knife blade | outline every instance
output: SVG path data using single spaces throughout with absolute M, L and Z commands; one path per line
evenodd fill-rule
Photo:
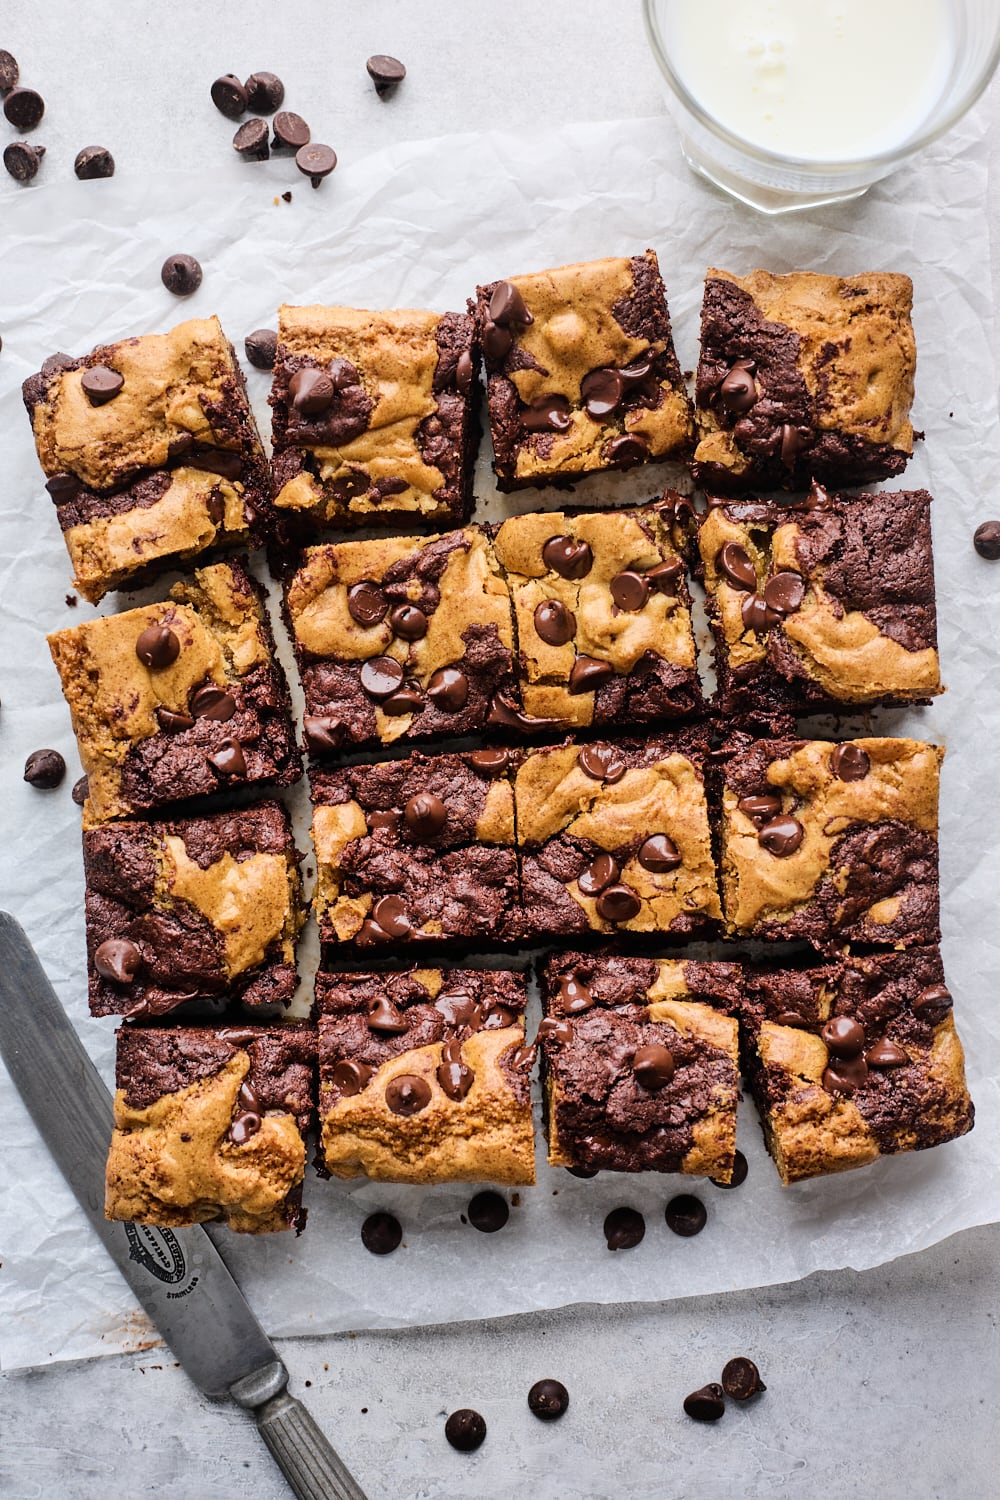
M 112 1098 L 80 1041 L 19 922 L 0 911 L 0 1054 L 33 1120 L 99 1238 L 191 1380 L 211 1398 L 229 1397 L 253 1413 L 263 1437 L 299 1500 L 366 1500 L 364 1495 L 304 1406 L 287 1392 L 288 1373 L 209 1236 L 203 1227 L 165 1229 L 107 1220 L 104 1215 L 105 1165 L 112 1132 Z

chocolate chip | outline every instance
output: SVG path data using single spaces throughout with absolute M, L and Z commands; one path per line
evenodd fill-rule
M 404 675 L 402 666 L 392 658 L 383 656 L 370 659 L 363 664 L 360 671 L 360 681 L 362 686 L 369 695 L 377 699 L 387 698 L 402 686 Z
M 405 1017 L 387 996 L 381 995 L 368 1008 L 368 1026 L 372 1031 L 390 1034 L 404 1034 L 408 1029 L 408 1023 Z
M 124 378 L 120 373 L 102 365 L 98 365 L 83 371 L 81 378 L 81 386 L 91 405 L 97 407 L 106 404 L 115 398 L 123 388 Z
M 38 172 L 41 161 L 45 154 L 45 148 L 41 146 L 33 146 L 24 142 L 13 142 L 4 149 L 3 156 L 4 165 L 10 176 L 19 182 L 26 183 L 34 179 Z
M 602 781 L 609 785 L 617 783 L 624 777 L 627 769 L 627 762 L 616 746 L 604 744 L 595 744 L 583 747 L 579 752 L 577 764 L 582 771 L 592 779 Z
M 758 391 L 753 376 L 753 361 L 736 361 L 718 388 L 722 404 L 733 413 L 742 414 L 750 410 L 758 399 Z
M 593 564 L 593 554 L 588 542 L 563 535 L 558 535 L 549 538 L 544 544 L 542 550 L 542 559 L 546 567 L 568 580 L 580 580 L 591 571 Z
M 805 831 L 802 824 L 792 816 L 779 816 L 766 823 L 758 832 L 758 841 L 772 856 L 782 858 L 790 856 L 799 848 L 803 840 Z
M 953 1002 L 951 994 L 944 984 L 934 984 L 924 988 L 912 1003 L 913 1015 L 920 1020 L 927 1020 L 943 1015 L 952 1008 Z
M 675 1064 L 672 1053 L 663 1045 L 653 1043 L 638 1048 L 633 1055 L 632 1068 L 638 1082 L 648 1091 L 655 1092 L 666 1086 L 674 1076 Z
M 370 830 L 388 829 L 395 832 L 398 828 L 402 816 L 394 809 L 376 809 L 368 812 L 366 816 L 367 825 Z
M 342 391 L 360 384 L 360 378 L 356 366 L 350 361 L 343 357 L 336 357 L 327 364 L 327 369 L 336 391 Z
M 234 777 L 245 776 L 247 769 L 245 758 L 241 744 L 233 738 L 228 738 L 222 741 L 218 750 L 208 757 L 208 762 L 216 772 L 223 776 Z
M 367 58 L 366 70 L 374 85 L 379 98 L 384 98 L 392 94 L 406 75 L 406 69 L 403 63 L 394 57 L 382 53 Z
M 717 568 L 734 588 L 745 591 L 755 591 L 757 582 L 756 573 L 752 560 L 744 547 L 734 542 L 726 542 L 716 555 L 715 564 Z
M 243 472 L 243 458 L 239 452 L 215 448 L 211 448 L 198 452 L 194 452 L 187 461 L 189 466 L 204 471 L 216 474 L 231 481 L 241 479 Z
M 45 483 L 45 487 L 53 501 L 57 505 L 65 504 L 77 498 L 82 487 L 76 476 L 68 472 L 60 472 L 49 477 Z
M 834 776 L 844 782 L 854 782 L 865 778 L 870 770 L 870 757 L 859 744 L 844 741 L 836 746 L 831 755 L 831 770 Z
M 492 323 L 487 323 L 483 331 L 482 342 L 483 351 L 487 358 L 498 363 L 504 359 L 509 352 L 513 344 L 513 337 L 509 330 Z
M 638 572 L 627 570 L 618 574 L 611 580 L 610 590 L 615 603 L 620 609 L 629 612 L 636 612 L 643 608 L 649 596 L 650 586 L 646 577 Z
M 424 1078 L 414 1074 L 401 1074 L 392 1079 L 387 1086 L 385 1095 L 387 1106 L 393 1113 L 405 1117 L 410 1117 L 420 1112 L 430 1104 L 432 1095 L 430 1087 Z
M 683 862 L 682 857 L 675 844 L 668 836 L 660 834 L 649 837 L 640 847 L 637 858 L 642 867 L 654 873 L 667 873 L 679 867 Z
M 217 109 L 229 119 L 238 120 L 247 108 L 247 91 L 243 84 L 234 74 L 219 76 L 211 86 L 211 98 Z
M 256 368 L 263 370 L 273 369 L 276 357 L 277 341 L 277 334 L 275 330 L 262 328 L 249 333 L 243 343 L 248 361 Z
M 792 571 L 781 571 L 769 578 L 764 587 L 763 595 L 766 606 L 776 614 L 783 617 L 798 610 L 802 603 L 805 591 L 805 583 L 800 575 Z
M 986 521 L 978 526 L 974 534 L 973 540 L 975 549 L 979 555 L 988 560 L 1000 560 L 1000 521 Z
M 831 1054 L 841 1059 L 852 1059 L 858 1057 L 864 1049 L 866 1037 L 864 1029 L 858 1021 L 848 1016 L 841 1015 L 829 1019 L 821 1028 L 821 1038 Z
M 492 778 L 506 771 L 513 758 L 512 752 L 505 749 L 482 749 L 471 752 L 469 756 L 470 763 L 477 772 Z
M 471 995 L 464 991 L 441 991 L 434 1003 L 434 1008 L 441 1014 L 448 1025 L 455 1027 L 468 1027 L 474 1030 L 478 1029 L 482 1018 L 480 1008 L 474 1001 Z
M 414 642 L 426 636 L 428 628 L 428 618 L 425 612 L 417 606 L 407 603 L 395 606 L 390 613 L 389 622 L 394 635 L 409 642 Z
M 750 819 L 759 829 L 772 820 L 781 812 L 781 799 L 778 795 L 766 794 L 747 796 L 739 799 L 737 809 Z
M 362 1062 L 352 1059 L 344 1059 L 337 1062 L 333 1070 L 332 1082 L 344 1097 L 355 1096 L 363 1091 L 373 1077 L 373 1069 Z
M 596 908 L 598 915 L 605 921 L 616 923 L 626 922 L 637 916 L 641 909 L 641 902 L 633 890 L 624 884 L 617 884 L 609 887 L 597 897 Z
M 381 622 L 389 610 L 389 601 L 379 585 L 372 580 L 363 580 L 350 587 L 347 594 L 347 604 L 350 615 L 356 622 L 365 627 L 371 627 Z
M 527 1399 L 529 1408 L 535 1416 L 544 1421 L 555 1421 L 568 1410 L 569 1394 L 563 1383 L 553 1379 L 542 1379 L 533 1384 L 529 1390 Z
M 128 939 L 110 938 L 102 942 L 94 952 L 94 966 L 101 977 L 123 986 L 132 985 L 142 966 L 142 956 L 138 947 Z
M 528 309 L 518 288 L 508 281 L 500 281 L 495 286 L 491 294 L 488 307 L 489 317 L 494 324 L 505 327 L 513 323 L 527 326 L 533 323 L 534 319 Z
M 225 519 L 225 499 L 218 490 L 213 490 L 206 501 L 206 511 L 208 518 L 215 527 L 221 527 Z
M 683 565 L 680 559 L 675 557 L 667 559 L 648 571 L 645 576 L 648 584 L 658 592 L 667 595 L 676 595 L 679 581 L 683 571 Z
M 470 1224 L 479 1231 L 485 1233 L 496 1233 L 505 1226 L 509 1218 L 509 1206 L 503 1196 L 495 1192 L 486 1190 L 477 1194 L 469 1202 L 466 1213 Z
M 744 1183 L 748 1175 L 748 1163 L 744 1154 L 737 1149 L 735 1153 L 733 1171 L 730 1181 L 724 1182 L 713 1178 L 709 1179 L 715 1186 L 725 1189 L 736 1188 Z
M 581 383 L 581 396 L 588 414 L 596 420 L 601 420 L 615 410 L 621 402 L 625 387 L 621 373 L 617 369 L 603 368 L 592 371 L 584 377 Z
M 569 1173 L 575 1177 L 582 1180 L 589 1180 L 594 1178 L 598 1175 L 598 1170 L 576 1165 L 565 1168 Z
M 75 175 L 81 180 L 93 180 L 113 177 L 115 171 L 115 164 L 113 156 L 104 146 L 87 146 L 79 151 L 74 162 Z
M 279 109 L 284 99 L 285 93 L 284 85 L 278 76 L 270 72 L 256 72 L 246 79 L 245 87 L 247 108 L 259 114 L 270 114 Z
M 185 458 L 192 453 L 195 446 L 195 440 L 192 433 L 185 431 L 180 431 L 168 440 L 167 458 L 169 462 Z
M 247 121 L 240 125 L 233 138 L 232 144 L 234 150 L 243 160 L 256 162 L 268 160 L 270 156 L 269 131 L 267 123 L 263 119 L 256 118 Z
M 680 1194 L 671 1199 L 666 1206 L 665 1217 L 668 1228 L 677 1235 L 683 1237 L 692 1237 L 700 1233 L 707 1223 L 707 1211 L 700 1199 L 690 1194 Z
M 24 781 L 38 789 L 52 789 L 60 785 L 66 773 L 66 766 L 63 756 L 57 751 L 50 749 L 42 749 L 32 752 L 26 759 L 23 776 Z
M 626 469 L 645 462 L 650 456 L 650 451 L 641 439 L 633 435 L 622 435 L 614 438 L 604 446 L 604 456 L 608 462 L 619 468 Z
M 744 593 L 741 602 L 741 614 L 744 630 L 761 635 L 780 619 L 779 613 L 769 608 L 764 597 L 759 593 Z
M 869 1067 L 879 1069 L 891 1069 L 909 1064 L 910 1058 L 906 1051 L 901 1047 L 887 1038 L 883 1037 L 865 1053 L 865 1062 Z
M 781 429 L 780 452 L 781 462 L 790 470 L 794 469 L 797 458 L 808 448 L 811 437 L 792 425 L 785 423 Z
M 318 188 L 323 179 L 332 173 L 337 164 L 337 156 L 334 150 L 325 144 L 312 143 L 303 146 L 296 152 L 295 163 L 302 174 L 310 177 L 313 188 Z
M 237 706 L 234 695 L 212 683 L 206 683 L 196 689 L 189 700 L 189 711 L 196 717 L 225 723 L 235 715 Z
M 580 890 L 585 896 L 596 896 L 619 879 L 620 867 L 616 861 L 610 854 L 602 853 L 579 875 L 577 884 Z
M 570 428 L 572 418 L 568 401 L 560 395 L 544 395 L 534 399 L 521 413 L 521 419 L 525 430 L 533 433 L 548 432 L 565 432 Z
M 372 1254 L 382 1256 L 392 1253 L 399 1247 L 402 1239 L 402 1227 L 394 1215 L 381 1211 L 368 1215 L 361 1228 L 361 1236 L 364 1247 Z
M 439 797 L 432 793 L 424 791 L 414 795 L 405 804 L 403 817 L 407 827 L 415 837 L 422 840 L 429 839 L 437 835 L 445 825 L 447 818 L 447 812 L 444 804 Z
M 372 909 L 371 917 L 389 938 L 405 938 L 412 932 L 412 925 L 401 897 L 394 895 L 387 895 L 376 901 Z
M 6 95 L 4 102 L 4 113 L 9 122 L 19 131 L 29 131 L 39 124 L 44 114 L 45 107 L 43 99 L 36 91 L 14 86 Z
M 167 257 L 161 268 L 161 279 L 166 289 L 175 296 L 185 297 L 195 293 L 202 283 L 203 274 L 201 266 L 193 256 L 183 253 L 176 253 Z
M 645 1220 L 640 1212 L 628 1207 L 619 1207 L 608 1214 L 604 1220 L 603 1229 L 609 1251 L 615 1251 L 633 1248 L 641 1242 L 645 1233 Z
M 683 1406 L 684 1412 L 693 1419 L 702 1422 L 714 1422 L 723 1416 L 725 1409 L 725 1401 L 723 1389 L 718 1383 L 710 1383 L 691 1393 L 684 1399 Z
M 571 1023 L 567 1020 L 554 1017 L 544 1017 L 539 1024 L 537 1034 L 538 1040 L 545 1040 L 554 1045 L 561 1046 L 569 1045 L 574 1039 L 574 1030 Z
M 237 1107 L 238 1111 L 233 1120 L 228 1133 L 230 1139 L 236 1146 L 242 1146 L 259 1131 L 262 1122 L 260 1101 L 250 1083 L 242 1082 L 237 1098 Z
M 155 708 L 155 713 L 160 729 L 167 733 L 177 733 L 192 728 L 194 724 L 194 718 L 186 714 L 173 711 L 159 705 Z
M 71 791 L 71 797 L 73 802 L 77 805 L 82 807 L 87 799 L 89 792 L 89 784 L 87 775 L 83 775 L 75 782 Z
M 16 86 L 19 76 L 19 66 L 13 55 L 8 51 L 0 49 L 0 95 L 5 95 Z
M 868 1066 L 863 1056 L 850 1059 L 833 1058 L 824 1070 L 821 1081 L 824 1088 L 828 1093 L 849 1096 L 868 1081 Z
M 140 662 L 149 669 L 160 670 L 169 666 L 178 658 L 180 651 L 180 639 L 167 625 L 155 624 L 149 626 L 142 631 L 135 643 L 135 653 Z
M 330 375 L 325 371 L 310 367 L 303 367 L 295 372 L 290 379 L 288 387 L 294 409 L 304 415 L 315 415 L 326 411 L 334 400 L 334 386 Z
M 461 394 L 468 394 L 472 388 L 475 371 L 473 358 L 469 350 L 463 350 L 459 356 L 455 368 L 455 375 L 456 387 Z
M 611 664 L 584 654 L 578 654 L 569 675 L 568 690 L 573 695 L 588 692 L 596 692 L 600 687 L 614 679 L 615 671 Z
M 419 691 L 411 685 L 403 687 L 382 701 L 381 708 L 383 714 L 390 717 L 403 716 L 420 712 L 424 706 L 424 701 Z
M 533 618 L 535 630 L 542 641 L 554 647 L 562 646 L 571 640 L 576 630 L 576 617 L 562 602 L 555 600 L 544 600 L 535 607 Z
M 574 975 L 561 978 L 558 995 L 558 1000 L 563 1010 L 571 1014 L 578 1014 L 591 1008 L 596 1003 L 588 988 Z
M 474 1071 L 463 1061 L 461 1053 L 461 1040 L 452 1039 L 442 1044 L 442 1060 L 436 1070 L 436 1078 L 443 1092 L 454 1101 L 459 1101 L 465 1097 L 474 1082 Z
M 747 1401 L 755 1395 L 766 1390 L 758 1369 L 754 1362 L 746 1357 L 740 1356 L 729 1360 L 723 1368 L 721 1382 L 725 1394 L 737 1401 Z
M 273 145 L 276 150 L 280 149 L 297 151 L 311 142 L 311 129 L 299 114 L 289 111 L 281 111 L 275 115 L 273 122 Z
M 485 1439 L 487 1431 L 486 1422 L 479 1413 L 471 1409 L 458 1409 L 448 1417 L 445 1426 L 445 1435 L 451 1446 L 460 1452 L 472 1452 L 479 1448 Z
M 460 711 L 467 703 L 469 686 L 467 677 L 463 671 L 454 667 L 445 667 L 439 669 L 432 674 L 427 687 L 427 695 L 440 712 L 453 713 Z

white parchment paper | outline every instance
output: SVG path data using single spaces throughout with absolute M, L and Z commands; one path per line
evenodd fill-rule
M 696 1240 L 674 1238 L 663 1222 L 663 1204 L 688 1181 L 606 1174 L 587 1182 L 540 1166 L 538 1186 L 522 1190 L 503 1233 L 482 1236 L 461 1221 L 472 1187 L 422 1189 L 306 1181 L 310 1221 L 303 1238 L 215 1236 L 268 1330 L 276 1336 L 465 1319 L 585 1302 L 661 1299 L 792 1280 L 820 1268 L 869 1267 L 930 1245 L 961 1228 L 1000 1218 L 1000 1003 L 997 998 L 1000 821 L 996 748 L 1000 740 L 999 567 L 978 559 L 970 543 L 975 523 L 997 512 L 998 436 L 985 196 L 985 153 L 975 121 L 861 202 L 771 222 L 718 196 L 687 173 L 665 118 L 524 135 L 491 134 L 407 144 L 341 167 L 316 194 L 298 178 L 290 205 L 278 198 L 293 175 L 284 163 L 27 190 L 5 209 L 0 260 L 0 754 L 0 902 L 23 922 L 95 1061 L 112 1084 L 114 1021 L 90 1019 L 86 1004 L 79 816 L 68 791 L 79 770 L 69 719 L 43 636 L 91 613 L 64 603 L 70 575 L 53 508 L 42 487 L 18 387 L 46 355 L 216 312 L 238 348 L 249 329 L 273 325 L 280 301 L 461 308 L 478 281 L 653 245 L 662 260 L 682 367 L 694 368 L 701 278 L 710 263 L 731 269 L 904 270 L 914 277 L 919 361 L 915 422 L 927 435 L 903 482 L 932 489 L 942 658 L 949 693 L 928 711 L 881 716 L 877 723 L 946 743 L 941 839 L 944 952 L 978 1112 L 976 1131 L 959 1143 L 784 1190 L 765 1155 L 752 1105 L 742 1106 L 739 1143 L 751 1162 L 748 1183 L 736 1192 L 700 1186 L 710 1224 Z M 6 1077 L 0 1074 L 2 1216 L 0 1258 L 0 1353 L 5 1368 L 142 1347 L 155 1336 L 89 1229 Z M 404 1248 L 383 1261 L 361 1248 L 359 1223 L 375 1207 L 397 1211 L 406 1226 Z M 166 253 L 193 252 L 206 267 L 202 290 L 182 304 L 162 290 L 157 272 Z M 647 1237 L 635 1251 L 609 1255 L 600 1228 L 606 1212 L 627 1203 L 646 1212 Z M 63 789 L 42 794 L 20 781 L 25 755 L 41 745 L 61 748 L 71 769 Z M 654 471 L 588 482 L 573 497 L 575 504 L 653 495 L 662 477 Z M 502 501 L 492 488 L 485 443 L 478 486 L 481 516 L 559 503 L 530 493 Z M 267 376 L 250 372 L 250 387 L 265 431 Z

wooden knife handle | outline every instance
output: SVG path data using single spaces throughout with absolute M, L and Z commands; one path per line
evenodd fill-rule
M 298 1500 L 367 1500 L 365 1496 L 305 1406 L 286 1391 L 282 1391 L 253 1410 L 261 1434 Z

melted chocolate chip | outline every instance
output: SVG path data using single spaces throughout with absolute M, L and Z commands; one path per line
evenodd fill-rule
M 576 630 L 576 616 L 559 600 L 544 600 L 535 607 L 533 618 L 534 627 L 541 640 L 547 644 L 556 647 L 564 645 L 571 640 Z
M 390 613 L 389 622 L 395 636 L 409 642 L 414 642 L 425 637 L 428 629 L 428 618 L 424 611 L 415 605 L 407 603 L 395 606 Z
M 729 1360 L 723 1368 L 721 1381 L 725 1394 L 737 1401 L 747 1401 L 757 1394 L 765 1391 L 766 1387 L 760 1377 L 759 1371 L 755 1363 L 747 1357 L 740 1356 Z
M 496 284 L 491 294 L 488 307 L 489 317 L 493 323 L 503 327 L 513 324 L 530 325 L 534 320 L 526 305 L 518 288 L 508 281 L 501 281 Z
M 667 595 L 676 595 L 679 581 L 683 572 L 683 564 L 679 558 L 669 558 L 648 571 L 645 576 L 650 586 L 658 592 Z
M 369 580 L 364 580 L 355 584 L 348 590 L 347 605 L 350 615 L 356 622 L 365 627 L 371 627 L 380 623 L 385 617 L 389 609 L 389 600 L 376 582 Z
M 746 549 L 736 542 L 726 542 L 720 549 L 715 560 L 716 567 L 733 587 L 742 591 L 756 591 L 757 579 L 754 565 Z
M 226 723 L 236 714 L 236 702 L 232 693 L 212 683 L 206 683 L 195 690 L 189 701 L 190 712 L 197 718 L 203 718 Z
M 608 887 L 597 898 L 596 909 L 599 916 L 604 920 L 615 924 L 629 921 L 640 913 L 641 903 L 637 895 L 628 885 L 616 884 Z
M 723 380 L 719 389 L 720 400 L 727 410 L 737 414 L 743 414 L 750 410 L 756 402 L 759 394 L 753 376 L 754 366 L 752 361 L 739 360 L 734 364 Z
M 759 593 L 744 593 L 741 602 L 741 614 L 744 630 L 758 634 L 763 634 L 780 619 L 778 613 L 769 608 L 764 597 Z
M 240 1087 L 237 1099 L 237 1112 L 234 1117 L 228 1133 L 230 1140 L 237 1146 L 245 1145 L 261 1128 L 262 1114 L 260 1102 L 256 1093 L 250 1084 L 244 1081 Z
M 935 1022 L 951 1009 L 953 1004 L 952 996 L 944 984 L 934 984 L 924 988 L 912 1003 L 912 1014 L 919 1020 L 931 1020 Z
M 665 1217 L 668 1228 L 677 1235 L 683 1237 L 692 1237 L 700 1233 L 707 1223 L 707 1211 L 700 1199 L 690 1194 L 680 1194 L 671 1199 L 666 1206 Z
M 623 778 L 627 769 L 627 764 L 621 752 L 614 745 L 596 744 L 586 746 L 580 750 L 577 763 L 580 769 L 592 779 L 602 781 L 609 785 L 614 784 Z
M 667 873 L 679 867 L 683 862 L 682 857 L 673 841 L 664 834 L 650 836 L 640 847 L 637 858 L 642 867 L 654 873 Z
M 457 389 L 461 394 L 466 395 L 470 392 L 474 381 L 475 369 L 473 358 L 469 350 L 463 350 L 459 356 L 455 368 L 455 380 Z
M 578 694 L 586 692 L 593 692 L 614 678 L 615 672 L 611 664 L 584 654 L 578 654 L 569 675 L 568 689 L 571 694 Z
M 340 721 L 330 716 L 305 715 L 303 722 L 304 732 L 308 748 L 312 754 L 318 755 L 338 750 L 343 740 L 344 726 Z
M 412 1074 L 401 1074 L 391 1080 L 387 1086 L 385 1095 L 387 1106 L 393 1113 L 405 1117 L 410 1117 L 420 1112 L 428 1106 L 432 1097 L 430 1086 L 422 1077 Z
M 853 1018 L 843 1015 L 830 1018 L 821 1029 L 821 1038 L 831 1054 L 839 1059 L 854 1059 L 861 1054 L 865 1046 L 865 1031 L 861 1024 Z
M 434 1003 L 434 1008 L 441 1014 L 448 1025 L 455 1027 L 467 1027 L 473 1030 L 478 1029 L 482 1018 L 481 1011 L 469 993 L 461 991 L 447 991 L 439 994 Z
M 443 1044 L 440 1063 L 436 1071 L 437 1080 L 443 1092 L 454 1101 L 461 1101 L 469 1091 L 474 1080 L 474 1071 L 462 1060 L 461 1049 L 461 1040 L 451 1039 Z
M 406 686 L 389 696 L 381 704 L 382 712 L 390 717 L 401 716 L 420 712 L 424 706 L 423 699 L 418 690 L 412 686 Z
M 408 1023 L 405 1017 L 386 995 L 376 997 L 369 1007 L 367 1019 L 370 1030 L 381 1033 L 396 1035 L 404 1034 L 408 1029 Z
M 232 738 L 224 739 L 219 748 L 214 754 L 207 757 L 209 764 L 219 775 L 237 777 L 246 775 L 247 767 L 242 747 L 238 741 Z
M 135 643 L 135 653 L 141 663 L 148 668 L 158 670 L 166 668 L 176 660 L 180 651 L 180 640 L 172 630 L 163 625 L 151 625 L 142 631 Z
M 715 1422 L 723 1416 L 725 1409 L 725 1399 L 722 1387 L 717 1383 L 710 1383 L 691 1393 L 684 1399 L 683 1406 L 684 1412 L 693 1419 L 702 1422 Z
M 484 1233 L 496 1233 L 505 1226 L 509 1218 L 509 1207 L 507 1201 L 498 1193 L 486 1190 L 477 1194 L 470 1200 L 467 1209 L 467 1216 L 471 1226 Z
M 588 542 L 563 535 L 558 535 L 549 538 L 542 547 L 542 559 L 546 567 L 568 580 L 580 580 L 590 572 L 593 565 L 593 554 Z
M 709 1179 L 715 1186 L 725 1189 L 735 1188 L 743 1184 L 748 1176 L 748 1164 L 747 1159 L 743 1153 L 737 1149 L 735 1153 L 733 1170 L 731 1179 L 727 1182 L 715 1179 Z
M 542 1379 L 533 1384 L 529 1390 L 527 1399 L 529 1408 L 535 1416 L 544 1421 L 553 1421 L 565 1414 L 569 1404 L 569 1393 L 562 1383 L 553 1379 Z
M 100 976 L 119 985 L 128 986 L 133 984 L 142 967 L 142 955 L 137 945 L 127 939 L 111 938 L 101 943 L 94 952 L 94 966 Z
M 792 571 L 781 571 L 769 578 L 764 587 L 763 596 L 766 606 L 778 616 L 783 617 L 798 610 L 803 602 L 805 587 L 804 578 Z
M 173 711 L 159 705 L 155 708 L 155 715 L 161 730 L 166 733 L 178 733 L 194 727 L 194 718 L 187 714 Z
M 545 1040 L 554 1045 L 563 1046 L 570 1044 L 574 1037 L 574 1031 L 571 1023 L 567 1020 L 554 1017 L 545 1017 L 539 1024 L 537 1034 L 538 1040 Z
M 645 1234 L 645 1220 L 640 1212 L 628 1207 L 619 1207 L 608 1214 L 604 1220 L 603 1229 L 608 1249 L 612 1251 L 634 1248 L 641 1242 Z
M 513 759 L 513 752 L 505 749 L 482 749 L 471 752 L 469 756 L 470 763 L 477 772 L 492 778 L 503 773 L 510 765 Z
M 91 405 L 97 407 L 108 403 L 120 393 L 124 385 L 124 378 L 120 373 L 102 365 L 97 365 L 84 371 L 81 377 L 81 386 Z
M 974 534 L 973 540 L 975 549 L 980 556 L 991 561 L 1000 559 L 1000 521 L 986 521 L 978 526 Z
M 620 435 L 608 442 L 603 451 L 607 462 L 619 468 L 626 469 L 645 462 L 650 456 L 650 451 L 645 443 L 636 435 Z
M 416 794 L 407 801 L 404 808 L 404 820 L 408 829 L 419 840 L 429 839 L 437 835 L 445 825 L 447 818 L 447 811 L 441 799 L 432 793 L 424 791 Z
M 288 388 L 293 407 L 302 414 L 307 416 L 316 415 L 326 411 L 334 400 L 334 386 L 330 375 L 325 371 L 309 367 L 303 367 L 295 372 L 290 379 Z
M 398 1248 L 402 1240 L 402 1227 L 394 1215 L 381 1211 L 368 1215 L 361 1228 L 361 1236 L 364 1247 L 372 1254 L 382 1256 L 390 1254 Z
M 654 1043 L 637 1048 L 632 1060 L 632 1068 L 638 1082 L 647 1090 L 653 1092 L 658 1091 L 667 1085 L 674 1076 L 675 1064 L 672 1053 L 663 1045 Z
M 564 1011 L 570 1014 L 578 1014 L 591 1008 L 596 1003 L 588 988 L 578 979 L 573 975 L 561 978 L 559 987 L 558 1001 Z
M 485 1439 L 487 1431 L 486 1423 L 483 1417 L 473 1409 L 458 1409 L 448 1417 L 445 1426 L 445 1435 L 451 1446 L 460 1452 L 472 1452 L 479 1448 Z
M 868 1066 L 863 1056 L 849 1059 L 832 1058 L 822 1074 L 822 1085 L 828 1093 L 849 1096 L 865 1084 L 868 1078 Z
M 612 368 L 602 368 L 589 372 L 581 381 L 581 396 L 588 414 L 596 420 L 602 420 L 617 408 L 621 402 L 625 388 L 625 383 L 620 372 Z
M 45 487 L 53 501 L 57 506 L 68 503 L 77 497 L 82 487 L 76 476 L 68 472 L 63 471 L 51 476 L 46 480 Z
M 555 432 L 564 432 L 569 429 L 572 419 L 569 404 L 565 397 L 557 394 L 536 397 L 521 413 L 522 423 L 526 431 L 534 433 Z
M 428 684 L 427 695 L 439 711 L 450 713 L 459 712 L 465 705 L 468 698 L 469 684 L 465 673 L 458 668 L 449 666 L 439 669 L 433 673 Z
M 793 470 L 799 456 L 809 447 L 812 435 L 789 424 L 784 424 L 781 429 L 780 448 L 780 455 L 781 461 L 789 470 Z
M 400 815 L 395 809 L 376 809 L 368 812 L 366 816 L 367 826 L 371 830 L 387 829 L 393 831 L 397 830 L 400 820 Z
M 492 701 L 487 714 L 487 724 L 491 726 L 517 729 L 526 732 L 562 722 L 557 719 L 530 715 L 515 706 L 507 695 L 498 691 Z
M 737 802 L 737 809 L 750 819 L 759 829 L 772 820 L 781 812 L 781 800 L 779 796 L 770 794 L 748 795 Z
M 408 937 L 413 929 L 403 901 L 398 895 L 388 895 L 381 898 L 374 903 L 371 914 L 372 919 L 387 937 L 398 939 Z
M 335 1065 L 332 1076 L 332 1082 L 343 1096 L 354 1096 L 365 1090 L 373 1075 L 373 1069 L 367 1065 L 354 1059 L 342 1059 Z
M 758 841 L 772 856 L 782 858 L 792 855 L 801 845 L 805 832 L 802 824 L 792 816 L 778 816 L 765 824 L 758 833 Z
M 483 351 L 487 358 L 498 363 L 502 361 L 509 352 L 513 344 L 513 337 L 509 330 L 490 321 L 484 328 L 482 339 Z
M 638 572 L 627 570 L 618 574 L 611 580 L 610 589 L 614 601 L 618 608 L 627 612 L 636 612 L 643 608 L 649 596 L 650 586 L 646 577 Z
M 865 1061 L 870 1068 L 881 1069 L 891 1069 L 907 1065 L 910 1061 L 909 1054 L 901 1047 L 887 1038 L 883 1038 L 865 1052 Z
M 578 878 L 578 887 L 585 896 L 597 896 L 620 878 L 620 868 L 616 860 L 609 853 L 602 853 L 596 857 L 592 863 L 582 871 Z
M 865 778 L 870 770 L 870 758 L 861 746 L 852 742 L 844 742 L 837 745 L 832 752 L 830 764 L 833 775 L 843 782 L 854 782 Z
M 46 748 L 30 753 L 25 762 L 23 780 L 34 787 L 42 789 L 53 789 L 62 783 L 66 772 L 66 765 L 63 756 L 56 750 Z
M 361 685 L 370 696 L 377 699 L 387 698 L 402 686 L 404 675 L 403 669 L 400 663 L 391 658 L 383 656 L 370 659 L 363 664 L 359 673 Z

